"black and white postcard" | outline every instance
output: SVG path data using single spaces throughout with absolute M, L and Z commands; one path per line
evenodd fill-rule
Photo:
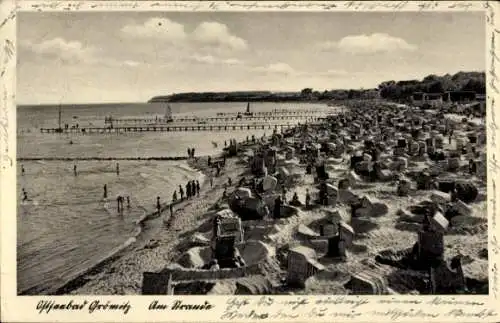
M 412 322 L 498 321 L 498 254 L 496 197 L 497 161 L 495 101 L 500 87 L 496 73 L 499 4 L 494 2 L 288 1 L 7 1 L 1 3 L 2 104 L 0 118 L 1 171 L 2 321 L 194 321 L 275 322 L 383 321 Z

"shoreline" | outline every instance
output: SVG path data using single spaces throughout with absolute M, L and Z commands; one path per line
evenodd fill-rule
M 170 205 L 177 206 L 177 211 L 184 209 L 190 202 L 204 198 L 201 196 L 190 200 L 186 199 L 163 204 L 161 209 L 162 215 L 158 216 L 156 211 L 150 211 L 144 210 L 144 214 L 134 222 L 137 228 L 133 235 L 129 237 L 125 242 L 108 252 L 95 264 L 72 275 L 63 283 L 47 289 L 44 295 L 66 295 L 85 286 L 88 282 L 92 280 L 92 276 L 102 273 L 107 267 L 112 265 L 128 254 L 133 254 L 134 251 L 143 249 L 148 243 L 156 239 L 146 239 L 148 234 L 154 237 L 161 228 L 156 228 L 155 233 L 148 233 L 146 227 L 157 219 L 157 225 L 163 225 L 168 221 L 164 221 L 164 212 L 169 212 Z M 208 183 L 207 179 L 210 175 L 210 168 L 201 166 L 201 162 L 206 164 L 208 155 L 194 158 L 182 157 L 176 160 L 186 160 L 185 166 L 195 172 L 200 183 L 200 187 L 202 192 L 207 188 Z M 30 290 L 36 290 L 37 286 L 18 292 L 18 295 L 28 296 L 37 294 L 30 293 Z M 210 155 L 212 159 L 220 158 L 223 152 Z M 143 157 L 136 160 L 145 160 Z M 167 213 L 170 221 L 171 216 Z M 103 160 L 114 160 L 114 158 Z
M 136 227 L 132 235 L 128 236 L 124 242 L 109 251 L 94 264 L 75 273 L 70 276 L 62 283 L 45 289 L 42 295 L 64 295 L 86 284 L 90 280 L 86 277 L 100 273 L 105 266 L 119 259 L 129 252 L 131 252 L 136 248 L 140 247 L 140 244 L 148 242 L 143 240 L 142 236 L 146 235 L 145 228 L 149 222 L 162 217 L 162 215 L 158 216 L 156 211 L 149 211 L 143 208 L 143 215 L 137 219 L 134 223 Z M 206 184 L 206 174 L 199 169 L 193 166 L 188 157 L 180 157 L 174 160 L 184 160 L 189 161 L 184 166 L 195 173 L 196 177 L 199 181 L 202 189 Z M 37 291 L 40 287 L 36 286 L 16 292 L 21 296 L 38 295 Z M 176 206 L 184 204 L 188 201 L 186 199 L 168 203 L 162 203 L 162 212 L 168 212 L 170 205 Z M 119 158 L 104 158 L 100 160 L 124 160 Z M 50 159 L 43 158 L 35 160 L 59 160 L 57 159 Z M 139 158 L 135 160 L 147 160 Z M 88 159 L 77 159 L 80 160 L 90 160 Z M 22 158 L 19 160 L 25 160 Z
M 109 259 L 96 266 L 85 274 L 76 277 L 66 284 L 64 288 L 59 288 L 57 295 L 101 294 L 106 295 L 112 294 L 140 294 L 140 286 L 132 283 L 134 291 L 122 291 L 128 287 L 118 283 L 113 284 L 111 275 L 118 272 L 120 277 L 134 275 L 139 275 L 142 282 L 142 271 L 148 269 L 139 264 L 141 255 L 150 251 L 155 252 L 161 250 L 170 254 L 176 252 L 175 245 L 181 241 L 179 237 L 192 231 L 199 223 L 199 219 L 209 209 L 218 202 L 222 194 L 224 184 L 228 177 L 236 177 L 244 167 L 235 163 L 235 159 L 229 157 L 219 177 L 213 177 L 215 183 L 211 189 L 207 180 L 201 183 L 202 188 L 198 197 L 177 203 L 178 207 L 174 212 L 174 216 L 165 221 L 163 217 L 158 217 L 154 213 L 144 218 L 141 222 L 142 227 L 151 225 L 155 229 L 145 230 L 139 239 L 135 243 Z M 207 156 L 202 156 L 188 160 L 189 167 L 196 170 L 208 177 L 212 168 L 207 167 Z M 222 153 L 211 155 L 212 160 L 221 157 Z M 139 266 L 141 270 L 130 270 L 130 266 Z M 162 270 L 168 264 L 164 262 L 158 270 Z M 168 203 L 162 210 L 168 211 Z M 105 291 L 112 288 L 113 292 Z M 243 143 L 240 147 L 247 147 Z M 167 244 L 167 248 L 161 247 Z M 117 288 L 120 292 L 116 293 Z

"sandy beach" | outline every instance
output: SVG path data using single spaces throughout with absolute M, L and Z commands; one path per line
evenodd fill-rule
M 260 221 L 243 221 L 246 243 L 240 249 L 244 258 L 249 262 L 246 277 L 258 285 L 263 276 L 271 283 L 265 293 L 348 294 L 360 292 L 345 285 L 355 275 L 368 275 L 375 281 L 380 280 L 386 294 L 419 294 L 428 287 L 421 287 L 427 280 L 425 272 L 389 265 L 380 260 L 400 262 L 418 240 L 418 235 L 422 227 L 422 217 L 411 212 L 415 206 L 435 199 L 436 190 L 417 190 L 413 183 L 407 194 L 396 194 L 400 183 L 397 179 L 369 181 L 355 174 L 349 161 L 356 150 L 363 150 L 363 142 L 377 135 L 376 130 L 368 131 L 354 139 L 353 128 L 336 133 L 347 136 L 350 148 L 333 157 L 327 153 L 321 157 L 329 178 L 323 183 L 338 183 L 343 179 L 350 178 L 349 194 L 356 198 L 356 204 L 344 196 L 347 190 L 337 189 L 334 206 L 324 205 L 314 201 L 314 207 L 304 207 L 307 190 L 316 198 L 318 193 L 318 176 L 306 172 L 307 164 L 298 161 L 306 156 L 297 152 L 293 159 L 293 181 L 278 186 L 287 188 L 286 198 L 289 203 L 293 193 L 297 193 L 302 206 L 292 207 L 285 203 L 292 213 L 284 218 Z M 218 211 L 231 208 L 229 204 L 241 178 L 250 176 L 248 150 L 262 149 L 263 143 L 241 148 L 238 156 L 228 159 L 220 177 L 215 177 L 213 188 L 206 182 L 199 197 L 176 205 L 173 218 L 168 218 L 168 209 L 162 218 L 146 220 L 147 233 L 139 242 L 117 259 L 113 259 L 63 291 L 75 294 L 140 294 L 143 283 L 143 272 L 168 272 L 175 267 L 182 271 L 202 265 L 204 239 L 210 240 L 212 220 Z M 486 187 L 484 175 L 469 175 L 465 166 L 467 160 L 462 159 L 460 170 L 450 172 L 443 168 L 438 172 L 448 180 L 466 179 L 479 190 L 475 202 L 470 203 L 467 216 L 455 215 L 445 224 L 443 262 L 450 262 L 458 253 L 463 257 L 462 268 L 470 293 L 486 293 L 488 284 L 487 236 Z M 315 250 L 322 270 L 308 278 L 301 289 L 282 284 L 287 278 L 287 255 L 296 246 L 304 246 Z M 328 242 L 320 239 L 319 224 L 332 217 L 332 212 L 337 212 L 338 221 L 349 224 L 354 233 L 353 243 L 347 247 L 343 260 L 327 256 Z M 324 125 L 311 126 L 305 131 L 298 127 L 285 138 L 273 143 L 273 135 L 265 145 L 277 145 L 279 160 L 283 164 L 288 146 L 300 146 L 299 142 L 316 142 L 329 133 Z M 417 155 L 406 155 L 407 163 L 404 169 L 392 168 L 391 174 L 409 176 L 442 164 Z M 240 278 L 229 277 L 210 282 L 209 294 L 232 294 Z M 378 215 L 374 209 L 362 216 L 352 216 L 353 205 L 380 201 L 385 209 Z M 188 161 L 190 166 L 209 175 L 206 157 Z M 443 151 L 455 151 L 457 143 L 454 139 L 443 144 Z M 386 110 L 396 115 L 405 114 L 382 104 L 380 111 Z M 228 198 L 221 199 L 229 177 L 232 181 L 227 190 Z M 191 291 L 178 293 L 204 293 L 191 286 Z M 205 280 L 193 278 L 193 287 Z M 478 145 L 478 153 L 484 152 L 484 146 Z M 383 153 L 383 161 L 392 159 Z M 467 127 L 456 123 L 456 128 Z M 456 121 L 459 116 L 447 119 Z M 276 187 L 275 192 L 281 192 L 281 188 Z M 426 113 L 415 112 L 422 116 Z M 192 244 L 198 238 L 198 244 Z

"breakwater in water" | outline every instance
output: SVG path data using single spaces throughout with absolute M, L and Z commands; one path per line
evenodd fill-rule
M 18 161 L 102 161 L 133 160 L 137 161 L 160 160 L 172 161 L 181 160 L 186 160 L 189 158 L 186 156 L 156 156 L 154 157 L 27 157 L 17 158 Z

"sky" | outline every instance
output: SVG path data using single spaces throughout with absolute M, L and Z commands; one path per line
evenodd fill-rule
M 485 18 L 482 12 L 397 12 L 247 12 L 85 12 L 21 12 L 18 16 L 17 104 L 97 103 L 102 102 L 145 102 L 153 96 L 184 92 L 261 90 L 278 91 L 298 91 L 307 87 L 319 90 L 373 88 L 383 81 L 420 79 L 429 74 L 443 75 L 460 71 L 484 71 L 486 62 L 485 47 Z

